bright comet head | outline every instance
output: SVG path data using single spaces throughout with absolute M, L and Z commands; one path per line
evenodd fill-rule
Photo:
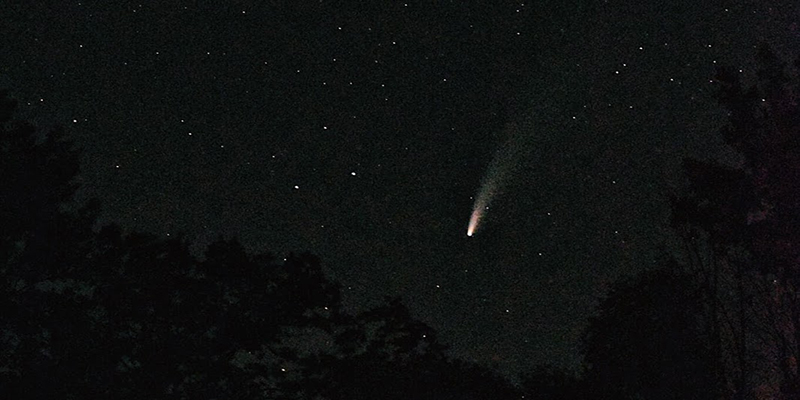
M 468 237 L 472 237 L 477 227 L 478 223 L 480 219 L 481 213 L 479 209 L 476 209 L 471 216 L 468 227 L 467 231 L 467 235 Z

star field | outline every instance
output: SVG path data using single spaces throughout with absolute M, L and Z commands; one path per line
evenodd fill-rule
M 215 4 L 189 1 L 158 3 L 72 1 L 51 7 L 47 2 L 1 7 L 11 39 L 2 46 L 2 85 L 21 101 L 23 114 L 41 125 L 62 124 L 83 151 L 80 201 L 96 196 L 102 201 L 104 221 L 165 236 L 183 235 L 199 249 L 219 235 L 239 238 L 249 248 L 282 254 L 307 250 L 320 256 L 332 276 L 342 282 L 348 306 L 358 310 L 387 295 L 401 296 L 417 317 L 436 328 L 455 355 L 512 370 L 543 361 L 572 367 L 578 360 L 576 341 L 597 297 L 613 278 L 650 266 L 660 245 L 669 242 L 665 193 L 681 186 L 679 163 L 685 155 L 730 157 L 716 135 L 725 116 L 715 104 L 714 66 L 738 67 L 743 76 L 752 76 L 755 45 L 765 41 L 786 52 L 797 51 L 799 8 L 790 2 L 739 1 L 719 6 L 681 0 L 669 9 L 652 2 L 490 2 L 467 6 L 459 2 L 262 2 L 239 0 Z M 526 155 L 489 211 L 479 234 L 464 236 L 473 200 L 493 155 L 515 129 L 525 135 Z

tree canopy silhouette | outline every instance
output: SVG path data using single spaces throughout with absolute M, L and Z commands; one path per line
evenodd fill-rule
M 339 286 L 324 275 L 320 259 L 308 253 L 291 254 L 279 261 L 269 254 L 252 254 L 235 241 L 221 238 L 209 245 L 201 259 L 194 256 L 183 238 L 162 238 L 138 232 L 125 232 L 114 224 L 93 230 L 99 205 L 95 202 L 69 213 L 61 206 L 74 195 L 79 154 L 56 128 L 37 141 L 35 127 L 12 119 L 15 102 L 0 92 L 0 175 L 5 179 L 0 195 L 0 301 L 4 312 L 0 316 L 0 391 L 11 398 L 175 398 L 288 399 L 311 398 L 343 399 L 406 398 L 515 398 L 516 392 L 507 382 L 482 368 L 447 358 L 434 330 L 414 318 L 398 299 L 387 299 L 383 305 L 354 316 L 343 311 Z
M 800 249 L 800 197 L 800 106 L 798 102 L 798 61 L 790 68 L 767 46 L 761 46 L 757 55 L 759 66 L 756 85 L 744 88 L 738 72 L 729 68 L 720 68 L 717 73 L 720 103 L 728 112 L 730 122 L 721 130 L 724 141 L 742 156 L 740 165 L 728 166 L 712 161 L 685 160 L 685 168 L 689 182 L 689 194 L 672 197 L 672 225 L 681 236 L 687 250 L 687 261 L 703 278 L 710 294 L 710 322 L 726 380 L 723 385 L 739 399 L 760 391 L 778 390 L 786 398 L 800 398 L 800 380 L 796 363 L 800 341 Z
M 756 83 L 745 89 L 738 71 L 721 67 L 717 72 L 720 103 L 728 113 L 728 124 L 720 131 L 726 144 L 741 155 L 740 163 L 731 166 L 712 160 L 684 159 L 684 168 L 688 183 L 686 194 L 670 196 L 672 228 L 677 232 L 684 246 L 680 255 L 664 257 L 659 268 L 617 283 L 601 302 L 597 316 L 591 320 L 582 342 L 585 359 L 584 383 L 594 398 L 734 398 L 800 398 L 800 379 L 796 362 L 800 351 L 800 273 L 800 177 L 800 60 L 788 67 L 768 46 L 762 46 L 756 55 L 759 66 Z
M 716 361 L 703 319 L 704 309 L 704 294 L 692 277 L 673 261 L 664 260 L 659 268 L 616 283 L 600 304 L 598 315 L 592 318 L 583 338 L 583 349 L 587 369 L 584 377 L 593 391 L 594 398 L 611 399 L 669 399 L 714 398 L 718 389 L 714 384 Z

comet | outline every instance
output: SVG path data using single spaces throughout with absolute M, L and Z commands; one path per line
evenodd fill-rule
M 510 137 L 502 147 L 498 149 L 483 179 L 479 190 L 474 202 L 466 233 L 468 237 L 473 237 L 479 229 L 482 220 L 485 216 L 489 209 L 490 204 L 500 191 L 510 175 L 516 171 L 519 161 L 526 149 L 525 145 L 524 137 L 516 126 L 512 124 L 507 127 Z
M 474 235 L 478 228 L 484 213 L 489 210 L 489 206 L 494 196 L 496 184 L 490 181 L 486 180 L 482 185 L 474 204 L 472 214 L 471 214 L 467 230 L 467 236 L 471 237 Z
M 475 209 L 471 215 L 467 231 L 467 236 L 472 237 L 474 234 L 483 215 L 484 209 L 476 209 Z M 488 211 L 488 207 L 484 208 Z
M 481 213 L 478 211 L 474 211 L 471 216 L 467 230 L 467 235 L 468 237 L 472 237 L 476 229 L 481 216 Z
M 476 230 L 482 214 L 481 210 L 474 210 L 470 218 L 469 224 L 467 230 L 467 235 L 468 237 L 472 237 L 475 231 Z

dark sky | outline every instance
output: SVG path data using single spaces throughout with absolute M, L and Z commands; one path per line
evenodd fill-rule
M 650 266 L 659 244 L 668 238 L 665 222 L 669 211 L 662 193 L 680 182 L 681 157 L 723 155 L 717 131 L 725 115 L 714 105 L 714 64 L 740 67 L 744 76 L 752 76 L 755 45 L 767 41 L 783 54 L 798 49 L 800 9 L 793 1 L 593 1 L 486 2 L 436 1 L 175 1 L 9 1 L 0 6 L 4 40 L 0 41 L 0 84 L 21 102 L 21 115 L 44 127 L 60 123 L 83 150 L 82 199 L 97 196 L 104 204 L 103 218 L 130 228 L 207 243 L 218 236 L 237 237 L 250 249 L 282 255 L 290 251 L 309 251 L 320 256 L 333 276 L 343 284 L 347 304 L 360 310 L 387 295 L 401 296 L 417 317 L 434 327 L 457 356 L 497 365 L 509 372 L 539 361 L 574 367 L 578 359 L 576 341 L 598 295 L 613 278 Z M 473 200 L 495 153 L 512 134 L 519 156 L 510 162 L 503 192 L 495 199 L 475 237 L 465 236 Z

